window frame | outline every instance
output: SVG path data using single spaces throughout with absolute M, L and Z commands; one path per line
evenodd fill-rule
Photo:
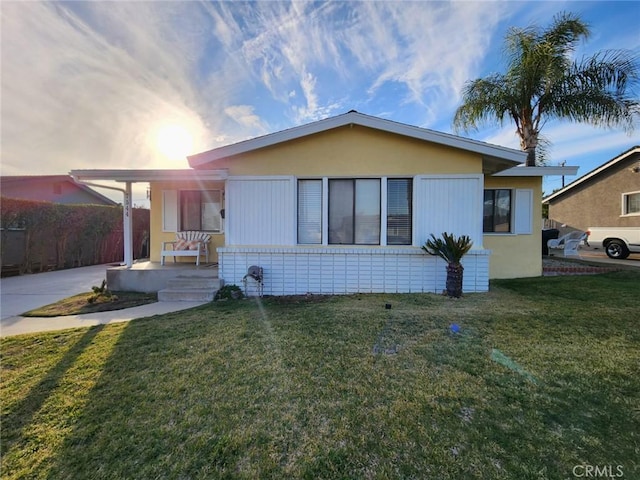
M 386 209 L 385 213 L 386 217 L 386 236 L 385 234 L 386 241 L 386 245 L 391 246 L 411 246 L 413 243 L 414 224 L 413 226 L 414 196 L 414 179 L 410 177 L 393 177 L 389 178 L 385 178 L 386 182 Z M 391 216 L 389 212 L 389 184 L 394 181 L 398 181 L 400 180 L 405 181 L 408 187 L 407 195 L 408 203 L 408 243 L 390 243 L 389 240 L 390 237 L 389 232 L 390 224 L 389 220 Z
M 633 191 L 631 192 L 626 192 L 622 193 L 622 211 L 621 216 L 640 216 L 640 209 L 637 211 L 629 211 L 629 204 L 631 196 L 640 195 L 640 191 Z
M 298 178 L 296 185 L 296 243 L 299 245 L 323 245 L 325 236 L 323 225 L 324 214 L 323 209 L 325 192 L 324 189 L 323 180 L 318 178 Z M 301 212 L 300 197 L 300 184 L 303 182 L 319 182 L 320 186 L 320 213 L 319 238 L 319 242 L 301 242 L 300 239 Z
M 484 188 L 483 193 L 482 227 L 482 234 L 501 235 L 510 235 L 515 233 L 515 217 L 514 219 L 516 190 L 509 188 Z M 496 231 L 496 192 L 501 191 L 509 192 L 509 204 L 508 227 L 506 231 Z M 489 191 L 495 192 L 492 199 L 493 207 L 492 215 L 493 220 L 492 225 L 492 230 L 485 230 L 485 213 L 484 208 L 486 201 L 486 192 Z
M 220 234 L 224 233 L 224 219 L 222 212 L 224 209 L 224 190 L 217 188 L 219 189 L 182 189 L 178 191 L 177 199 L 178 215 L 178 231 L 187 231 L 192 230 L 201 231 L 214 234 Z M 219 201 L 220 208 L 217 214 L 219 221 L 220 229 L 206 230 L 202 228 L 203 193 L 205 192 L 217 193 Z M 184 208 L 183 200 L 187 195 L 196 193 L 199 195 L 199 219 L 200 229 L 186 228 L 184 223 L 185 219 L 183 214 Z
M 328 178 L 328 207 L 327 214 L 328 224 L 327 239 L 328 245 L 342 245 L 365 246 L 380 246 L 382 242 L 382 177 L 355 177 L 353 178 Z M 331 186 L 332 182 L 351 182 L 352 186 L 352 213 L 351 238 L 352 242 L 346 243 L 335 243 L 331 241 L 331 215 L 332 211 L 331 200 Z M 358 217 L 357 213 L 358 205 L 357 200 L 358 194 L 357 181 L 377 181 L 378 185 L 377 191 L 378 195 L 377 215 L 378 219 L 377 238 L 377 242 L 365 243 L 361 242 L 357 243 L 358 231 Z
M 414 206 L 415 200 L 415 176 L 405 176 L 389 177 L 385 176 L 367 177 L 324 177 L 296 177 L 296 190 L 295 194 L 296 210 L 295 216 L 296 220 L 296 245 L 314 245 L 331 246 L 335 245 L 356 246 L 389 246 L 394 247 L 413 246 L 415 241 L 414 236 L 415 230 L 415 210 Z M 330 181 L 346 180 L 351 181 L 352 185 L 359 180 L 375 180 L 377 184 L 377 192 L 379 201 L 378 208 L 377 243 L 333 243 L 329 243 L 329 219 L 331 206 L 330 197 Z M 320 238 L 320 242 L 310 243 L 300 241 L 301 207 L 300 188 L 301 182 L 316 181 L 321 183 L 321 216 L 317 233 Z M 389 243 L 389 202 L 388 187 L 393 180 L 401 180 L 406 181 L 408 189 L 407 194 L 409 212 L 408 217 L 408 231 L 406 243 Z M 353 238 L 355 242 L 356 234 L 354 229 Z M 352 188 L 354 198 L 356 190 Z M 354 203 L 354 210 L 358 206 Z

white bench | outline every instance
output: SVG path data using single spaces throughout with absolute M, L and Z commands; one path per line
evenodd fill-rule
M 161 265 L 165 265 L 165 257 L 169 256 L 173 256 L 175 264 L 177 256 L 181 256 L 196 257 L 196 265 L 200 265 L 200 256 L 205 254 L 206 262 L 209 263 L 209 249 L 208 245 L 211 237 L 208 233 L 197 231 L 184 231 L 182 232 L 176 232 L 176 241 L 167 241 L 163 242 L 163 246 L 161 252 Z

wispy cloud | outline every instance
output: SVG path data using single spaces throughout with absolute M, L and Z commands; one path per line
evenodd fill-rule
M 254 113 L 254 106 L 246 105 L 237 105 L 233 106 L 225 107 L 224 113 L 239 124 L 267 134 L 266 129 L 260 117 Z

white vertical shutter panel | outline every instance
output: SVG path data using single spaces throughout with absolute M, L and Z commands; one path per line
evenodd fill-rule
M 532 234 L 533 206 L 533 190 L 529 189 L 516 189 L 515 192 L 514 233 L 519 234 Z
M 481 178 L 474 176 L 451 176 L 433 177 L 421 176 L 416 179 L 416 189 L 414 206 L 416 223 L 416 240 L 420 246 L 433 234 L 438 237 L 444 232 L 452 233 L 457 236 L 464 235 L 469 235 L 475 246 L 479 248 L 482 244 L 482 183 Z
M 178 192 L 175 190 L 162 190 L 162 228 L 163 232 L 178 232 Z
M 266 178 L 229 179 L 227 185 L 227 197 L 229 206 L 226 217 L 228 241 L 227 245 L 295 245 L 295 191 L 293 178 Z

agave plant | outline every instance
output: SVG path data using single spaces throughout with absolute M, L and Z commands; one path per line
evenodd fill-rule
M 471 248 L 473 243 L 469 236 L 464 235 L 456 238 L 455 235 L 444 232 L 441 239 L 432 234 L 431 237 L 421 248 L 430 255 L 438 256 L 447 262 L 446 294 L 450 297 L 459 298 L 462 294 L 463 272 L 464 268 L 460 262 L 462 258 Z

